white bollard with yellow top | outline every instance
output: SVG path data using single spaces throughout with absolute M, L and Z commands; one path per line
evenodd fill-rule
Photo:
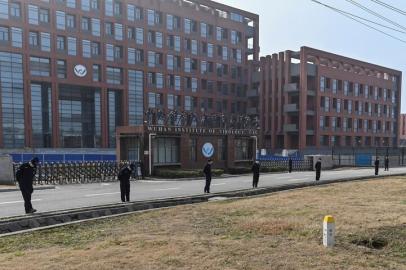
M 324 217 L 323 228 L 323 245 L 326 247 L 333 247 L 335 243 L 335 221 L 333 216 L 329 215 Z

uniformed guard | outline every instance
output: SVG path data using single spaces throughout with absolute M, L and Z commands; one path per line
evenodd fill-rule
M 20 190 L 21 190 L 24 201 L 25 212 L 26 214 L 35 213 L 37 210 L 32 207 L 31 199 L 33 191 L 33 181 L 36 174 L 36 170 L 39 163 L 39 159 L 35 156 L 31 161 L 27 163 L 23 163 L 19 168 L 16 173 L 16 180 L 18 181 Z
M 133 164 L 129 165 L 131 166 L 126 166 L 121 169 L 118 175 L 118 178 L 120 182 L 121 200 L 123 202 L 129 202 L 130 200 L 130 181 L 131 175 L 135 169 L 135 165 Z
M 213 160 L 211 159 L 209 159 L 205 167 L 204 168 L 203 172 L 205 175 L 206 181 L 204 191 L 204 193 L 210 193 L 210 188 L 212 177 L 212 172 L 211 168 L 213 163 Z
M 288 166 L 288 170 L 290 174 L 292 172 L 293 162 L 291 158 L 289 157 Z
M 387 155 L 385 158 L 385 171 L 389 171 L 389 158 Z
M 379 172 L 379 163 L 380 165 L 379 157 L 377 157 L 375 163 L 375 175 L 378 176 Z
M 255 161 L 252 167 L 253 177 L 253 188 L 257 188 L 258 186 L 259 179 L 260 173 L 260 163 L 259 161 Z
M 321 158 L 319 158 L 315 165 L 316 173 L 316 181 L 319 181 L 320 180 L 321 172 Z

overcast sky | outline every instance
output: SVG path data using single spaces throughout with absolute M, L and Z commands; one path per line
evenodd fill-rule
M 328 51 L 402 71 L 406 71 L 406 43 L 400 42 L 368 28 L 335 12 L 314 3 L 309 0 L 216 0 L 216 1 L 255 13 L 260 15 L 260 39 L 261 55 L 265 55 L 286 50 L 298 50 L 302 45 Z M 319 0 L 319 1 L 383 24 L 390 25 L 344 0 Z M 370 0 L 356 0 L 356 1 L 406 27 L 406 16 L 386 9 Z M 381 0 L 384 2 L 406 11 L 406 0 Z M 406 113 L 406 75 L 404 73 L 402 87 L 402 112 Z M 406 40 L 406 34 L 398 33 L 388 30 L 383 31 L 393 34 L 402 39 Z

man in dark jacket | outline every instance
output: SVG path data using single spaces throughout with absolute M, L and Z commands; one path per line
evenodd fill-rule
M 257 188 L 258 186 L 259 179 L 260 173 L 260 165 L 259 161 L 255 161 L 252 167 L 253 177 L 253 188 Z
M 204 193 L 210 193 L 210 187 L 212 178 L 212 174 L 211 167 L 213 163 L 213 162 L 210 158 L 204 168 L 203 173 L 204 173 L 206 178 L 206 182 L 204 190 Z
M 379 163 L 380 165 L 379 157 L 377 157 L 374 166 L 375 164 L 375 175 L 378 176 L 379 172 Z
M 131 175 L 133 172 L 135 168 L 135 165 L 133 164 L 129 165 L 131 166 L 126 166 L 121 169 L 118 175 L 118 178 L 120 182 L 120 184 L 121 198 L 122 202 L 129 202 L 130 200 L 130 181 Z
M 292 172 L 293 162 L 291 158 L 289 158 L 288 165 L 288 170 L 290 174 Z
M 23 163 L 19 168 L 16 173 L 16 180 L 18 181 L 20 190 L 21 190 L 24 201 L 24 205 L 26 214 L 35 213 L 37 210 L 32 207 L 31 200 L 32 195 L 33 191 L 33 180 L 36 174 L 37 165 L 39 164 L 39 159 L 35 156 L 31 161 L 27 163 Z
M 320 180 L 321 172 L 321 158 L 319 158 L 315 165 L 316 173 L 316 181 L 319 181 Z
M 387 155 L 385 158 L 385 171 L 389 171 L 389 158 Z

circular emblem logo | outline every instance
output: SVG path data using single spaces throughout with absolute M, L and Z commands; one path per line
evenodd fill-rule
M 212 144 L 210 143 L 205 143 L 202 148 L 202 153 L 204 157 L 209 158 L 213 156 L 214 152 L 214 148 Z
M 80 64 L 74 67 L 74 72 L 76 76 L 81 77 L 85 77 L 87 74 L 87 70 L 85 66 Z

